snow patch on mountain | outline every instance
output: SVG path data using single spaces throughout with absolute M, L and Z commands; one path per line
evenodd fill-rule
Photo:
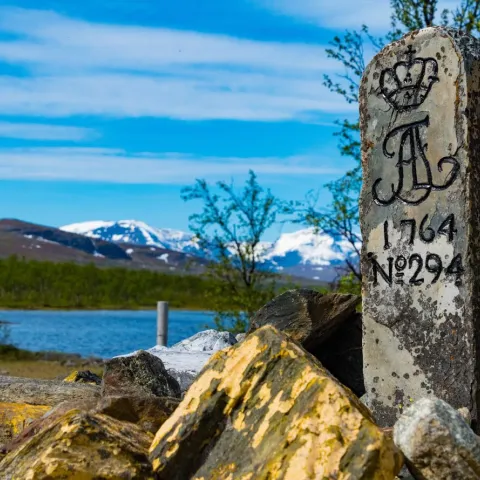
M 275 264 L 281 265 L 285 267 L 293 266 L 299 264 L 309 264 L 316 265 L 320 267 L 330 265 L 336 262 L 342 262 L 350 253 L 352 249 L 348 242 L 344 241 L 337 241 L 329 235 L 316 233 L 313 228 L 309 228 L 290 233 L 285 233 L 281 235 L 277 241 L 268 248 L 263 256 L 263 261 L 270 261 Z

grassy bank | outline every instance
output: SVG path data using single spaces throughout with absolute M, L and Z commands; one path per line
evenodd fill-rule
M 17 348 L 11 345 L 0 345 L 0 375 L 7 375 L 20 377 L 50 379 L 62 379 L 75 370 L 89 370 L 102 376 L 103 368 L 99 359 L 93 359 L 83 358 L 79 355 L 56 352 L 33 352 Z

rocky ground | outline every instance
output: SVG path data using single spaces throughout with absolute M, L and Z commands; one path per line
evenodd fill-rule
M 423 399 L 410 406 L 392 428 L 382 429 L 377 426 L 367 406 L 358 397 L 364 393 L 361 363 L 361 319 L 355 310 L 360 298 L 350 295 L 324 295 L 308 290 L 296 290 L 282 294 L 258 312 L 247 335 L 235 337 L 225 332 L 205 331 L 168 349 L 157 347 L 106 361 L 102 378 L 89 371 L 76 371 L 63 380 L 37 380 L 0 376 L 0 440 L 3 444 L 0 465 L 0 479 L 154 479 L 159 480 L 218 479 L 267 480 L 340 479 L 385 480 L 398 478 L 437 479 L 480 479 L 480 441 L 470 427 L 468 412 L 455 410 L 439 399 Z

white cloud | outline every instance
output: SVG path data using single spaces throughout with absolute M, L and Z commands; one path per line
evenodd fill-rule
M 277 14 L 288 16 L 329 29 L 343 29 L 359 30 L 363 25 L 367 25 L 374 33 L 383 34 L 389 31 L 391 27 L 391 17 L 392 11 L 389 0 L 336 0 L 332 1 L 322 0 L 253 0 L 256 4 Z M 455 10 L 459 5 L 458 0 L 440 0 L 437 6 L 437 13 L 440 14 L 444 9 Z
M 360 29 L 364 23 L 374 30 L 388 31 L 390 27 L 390 21 L 391 9 L 389 0 L 337 0 L 333 1 L 311 0 L 257 0 L 260 5 L 278 14 L 294 17 L 310 23 L 333 29 Z
M 14 36 L 0 42 L 0 61 L 25 68 L 32 74 L 26 77 L 0 76 L 0 109 L 3 113 L 57 117 L 76 115 L 96 115 L 122 117 L 151 116 L 185 119 L 231 119 L 268 121 L 290 119 L 317 121 L 321 112 L 348 112 L 356 109 L 322 86 L 322 72 L 332 72 L 339 66 L 325 56 L 324 46 L 293 43 L 263 42 L 212 34 L 156 28 L 95 24 L 68 18 L 51 12 L 6 8 L 0 8 L 0 31 Z
M 75 141 L 80 141 L 94 137 L 96 134 L 94 130 L 86 128 L 58 125 L 26 123 L 4 122 L 0 121 L 0 137 L 6 138 L 32 140 L 36 140 Z
M 318 157 L 299 156 L 295 157 L 235 158 L 200 157 L 174 153 L 164 154 L 145 153 L 127 154 L 121 150 L 79 147 L 74 148 L 62 147 L 22 148 L 0 150 L 0 179 L 44 180 L 97 181 L 118 183 L 181 184 L 192 182 L 196 177 L 211 179 L 223 179 L 235 176 L 245 175 L 249 169 L 254 169 L 257 174 L 268 174 L 270 178 L 289 176 L 342 174 L 344 169 L 324 167 Z

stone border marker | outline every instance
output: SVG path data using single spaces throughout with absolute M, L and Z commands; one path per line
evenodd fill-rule
M 424 397 L 437 396 L 456 408 L 468 407 L 475 423 L 478 417 L 476 399 L 480 357 L 477 353 L 480 319 L 480 43 L 471 37 L 450 29 L 432 27 L 408 34 L 400 40 L 385 47 L 370 63 L 364 74 L 360 91 L 363 179 L 360 207 L 363 247 L 362 258 L 364 310 L 364 377 L 370 405 L 380 426 L 392 426 L 395 420 L 412 402 Z

